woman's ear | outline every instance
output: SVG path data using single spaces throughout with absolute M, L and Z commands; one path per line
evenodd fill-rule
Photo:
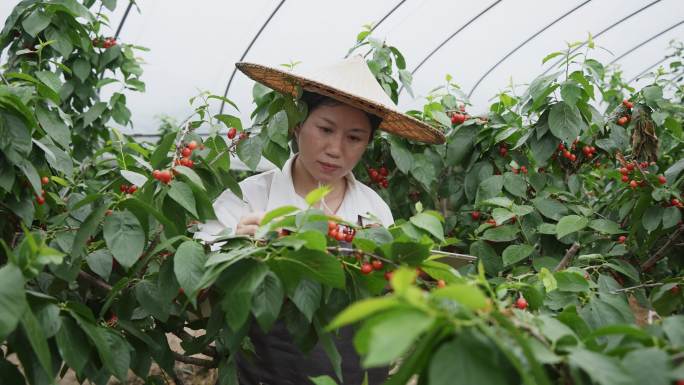
M 303 123 L 297 123 L 293 129 L 293 134 L 296 141 L 298 138 L 299 133 L 301 130 L 301 124 Z

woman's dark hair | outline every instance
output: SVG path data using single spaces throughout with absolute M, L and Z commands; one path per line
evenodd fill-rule
M 344 105 L 345 103 L 324 95 L 308 91 L 303 91 L 300 100 L 306 103 L 308 110 L 308 116 L 317 108 L 323 106 L 333 106 Z M 370 123 L 371 129 L 371 133 L 369 139 L 369 143 L 373 138 L 375 133 L 383 119 L 375 115 L 364 111 Z

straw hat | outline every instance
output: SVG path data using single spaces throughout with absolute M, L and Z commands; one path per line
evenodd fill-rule
M 380 129 L 412 140 L 429 143 L 445 143 L 444 134 L 435 128 L 421 121 L 399 111 L 395 104 L 384 91 L 368 67 L 363 57 L 357 55 L 331 65 L 326 66 L 310 72 L 304 73 L 289 72 L 276 68 L 248 62 L 239 62 L 235 64 L 238 69 L 254 80 L 261 83 L 270 88 L 297 97 L 296 85 L 300 85 L 302 89 L 327 96 L 382 118 Z

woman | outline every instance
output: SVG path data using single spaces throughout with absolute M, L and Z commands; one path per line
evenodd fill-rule
M 243 195 L 243 200 L 228 190 L 220 195 L 213 204 L 218 220 L 202 226 L 200 237 L 209 240 L 227 228 L 234 229 L 235 234 L 254 235 L 264 213 L 281 206 L 292 205 L 304 208 L 308 206 L 304 198 L 310 191 L 322 185 L 330 185 L 331 191 L 319 204 L 326 214 L 338 216 L 347 221 L 356 223 L 359 215 L 369 218 L 377 218 L 382 226 L 389 226 L 394 222 L 387 204 L 371 189 L 355 179 L 351 171 L 361 158 L 376 129 L 382 129 L 411 139 L 434 143 L 444 142 L 443 134 L 431 127 L 398 111 L 359 55 L 307 75 L 299 75 L 251 63 L 237 63 L 238 68 L 252 78 L 275 90 L 296 95 L 298 85 L 304 90 L 301 100 L 308 105 L 308 117 L 294 128 L 294 134 L 299 152 L 286 162 L 282 170 L 273 170 L 247 178 L 240 183 Z M 278 322 L 269 333 L 265 334 L 255 327 L 249 333 L 256 355 L 249 359 L 240 356 L 237 361 L 240 384 L 309 384 L 308 378 L 325 374 L 335 377 L 332 366 L 322 347 L 317 345 L 308 355 L 300 352 L 289 335 L 283 322 Z M 343 329 L 335 342 L 342 359 L 342 371 L 345 384 L 361 384 L 364 373 L 352 344 L 352 329 Z M 386 368 L 368 370 L 370 384 L 382 383 L 387 375 Z

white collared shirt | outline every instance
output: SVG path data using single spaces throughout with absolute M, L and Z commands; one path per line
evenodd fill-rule
M 218 196 L 213 205 L 217 220 L 212 220 L 200 225 L 200 231 L 196 233 L 195 237 L 206 241 L 210 241 L 228 228 L 233 233 L 241 217 L 252 212 L 262 211 L 267 212 L 282 206 L 291 205 L 305 210 L 308 206 L 304 198 L 297 194 L 294 188 L 292 176 L 292 166 L 295 155 L 286 162 L 282 170 L 276 168 L 247 178 L 239 183 L 243 196 L 242 200 L 229 189 Z M 387 227 L 394 223 L 390 208 L 375 191 L 357 180 L 350 171 L 345 178 L 347 182 L 347 189 L 343 200 L 335 215 L 351 223 L 357 223 L 358 215 L 367 216 L 369 213 L 378 218 L 383 226 Z

